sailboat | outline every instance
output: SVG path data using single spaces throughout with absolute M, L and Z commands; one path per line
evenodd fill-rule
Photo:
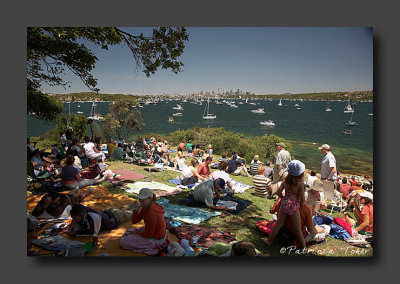
M 329 102 L 327 102 L 326 110 L 324 111 L 329 112 L 333 110 L 330 108 Z
M 203 115 L 203 119 L 209 120 L 211 119 L 215 119 L 216 117 L 216 115 L 212 114 L 209 113 L 209 100 L 208 98 L 207 102 Z
M 354 111 L 354 110 L 351 106 L 349 101 L 348 100 L 347 104 L 344 109 L 344 113 L 353 113 Z
M 282 105 L 281 98 L 278 104 L 278 106 L 282 106 Z
M 357 124 L 358 123 L 352 120 L 353 119 L 354 111 L 353 111 L 350 119 L 348 123 L 345 124 L 348 126 L 356 126 Z
M 102 120 L 103 118 L 101 114 L 99 114 L 95 113 L 95 107 L 96 105 L 94 101 L 93 101 L 89 116 L 86 118 L 96 120 Z

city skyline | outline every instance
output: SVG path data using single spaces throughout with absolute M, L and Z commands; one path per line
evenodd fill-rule
M 373 89 L 373 28 L 354 27 L 328 28 L 270 28 L 266 27 L 248 28 L 187 28 L 189 39 L 183 54 L 180 59 L 184 64 L 182 72 L 175 74 L 168 70 L 159 70 L 148 79 L 140 70 L 136 72 L 135 61 L 126 46 L 114 46 L 105 51 L 89 43 L 87 45 L 99 59 L 93 72 L 94 77 L 98 79 L 98 87 L 101 93 L 118 93 L 139 95 L 146 94 L 188 94 L 202 91 L 243 90 L 257 95 L 272 94 L 359 91 Z M 66 72 L 64 79 L 71 82 L 71 88 L 53 87 L 42 84 L 43 92 L 63 94 L 90 91 L 74 74 Z M 141 32 L 145 35 L 151 33 L 151 28 L 122 28 L 127 31 L 136 34 Z

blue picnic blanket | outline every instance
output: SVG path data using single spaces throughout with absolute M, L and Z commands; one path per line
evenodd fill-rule
M 229 212 L 234 213 L 238 213 L 244 209 L 253 202 L 246 200 L 229 196 L 224 196 L 219 199 L 215 198 L 213 200 L 213 204 L 216 205 L 224 206 L 224 204 L 220 202 L 218 205 L 219 200 L 220 201 L 232 201 L 236 203 L 237 203 L 236 208 L 237 209 L 230 209 Z M 197 202 L 194 198 L 193 196 L 190 196 L 186 198 L 181 200 L 180 202 L 187 205 L 191 206 L 202 207 L 206 207 L 206 204 L 202 202 Z
M 209 212 L 201 209 L 172 204 L 170 204 L 168 199 L 162 198 L 156 202 L 163 207 L 165 211 L 164 217 L 175 220 L 192 224 L 197 224 L 210 218 L 221 214 L 221 212 Z
M 181 184 L 179 180 L 180 179 L 170 179 L 172 180 L 168 180 L 168 182 L 173 183 L 175 185 L 179 185 Z M 191 184 L 187 186 L 189 189 L 193 188 L 195 185 L 196 184 Z

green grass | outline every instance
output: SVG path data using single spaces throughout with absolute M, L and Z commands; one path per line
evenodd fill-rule
M 269 210 L 274 201 L 254 196 L 254 189 L 250 189 L 245 192 L 235 196 L 253 202 L 249 206 L 238 214 L 230 214 L 223 218 L 219 216 L 211 218 L 201 223 L 201 225 L 222 231 L 227 231 L 233 233 L 237 240 L 245 240 L 253 242 L 258 250 L 265 256 L 283 256 L 280 252 L 281 247 L 277 245 L 269 247 L 263 242 L 267 237 L 257 229 L 255 225 L 258 221 L 272 218 Z M 314 250 L 314 254 L 309 254 L 310 256 L 314 255 L 330 257 L 348 257 L 373 256 L 373 249 L 363 249 L 351 246 L 343 241 L 327 237 L 325 243 L 309 246 L 309 250 Z M 109 161 L 110 169 L 126 169 L 131 170 L 146 176 L 146 180 L 151 180 L 168 184 L 167 180 L 175 178 L 180 174 L 172 171 L 154 172 L 150 173 L 144 170 L 143 167 L 119 161 Z M 180 194 L 171 196 L 164 197 L 174 204 L 179 204 L 180 200 L 188 196 L 190 190 L 183 190 Z M 109 183 L 103 183 L 111 192 L 123 194 L 135 199 L 135 194 L 130 194 L 126 192 L 118 187 L 113 186 Z M 247 184 L 252 185 L 252 177 L 236 176 L 232 176 L 233 179 Z M 342 217 L 342 213 L 334 212 L 332 217 Z M 290 255 L 296 256 L 294 251 Z

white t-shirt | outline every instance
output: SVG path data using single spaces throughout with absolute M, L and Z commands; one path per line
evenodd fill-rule
M 182 172 L 182 174 L 180 178 L 182 180 L 186 178 L 192 177 L 193 176 L 193 172 L 191 171 L 195 168 L 192 166 L 185 166 Z
M 225 171 L 217 170 L 219 171 L 214 171 L 212 174 L 212 179 L 215 180 L 219 178 L 221 178 L 226 182 L 224 183 L 232 182 L 232 180 L 230 176 Z
M 184 158 L 181 158 L 177 160 L 178 170 L 182 170 L 181 171 L 186 167 L 187 167 L 186 162 Z
M 305 185 L 310 186 L 311 186 L 311 185 L 317 178 L 317 176 L 314 176 L 308 175 L 307 179 L 305 183 Z
M 91 142 L 88 142 L 84 144 L 84 148 L 86 156 L 90 157 L 91 156 L 96 154 L 96 152 L 94 150 L 95 144 Z
M 330 152 L 328 152 L 324 157 L 322 160 L 321 165 L 321 179 L 327 179 L 330 174 L 333 167 L 336 167 L 336 161 L 334 155 Z M 336 180 L 337 176 L 337 172 L 335 172 L 333 176 L 331 178 L 334 180 Z

